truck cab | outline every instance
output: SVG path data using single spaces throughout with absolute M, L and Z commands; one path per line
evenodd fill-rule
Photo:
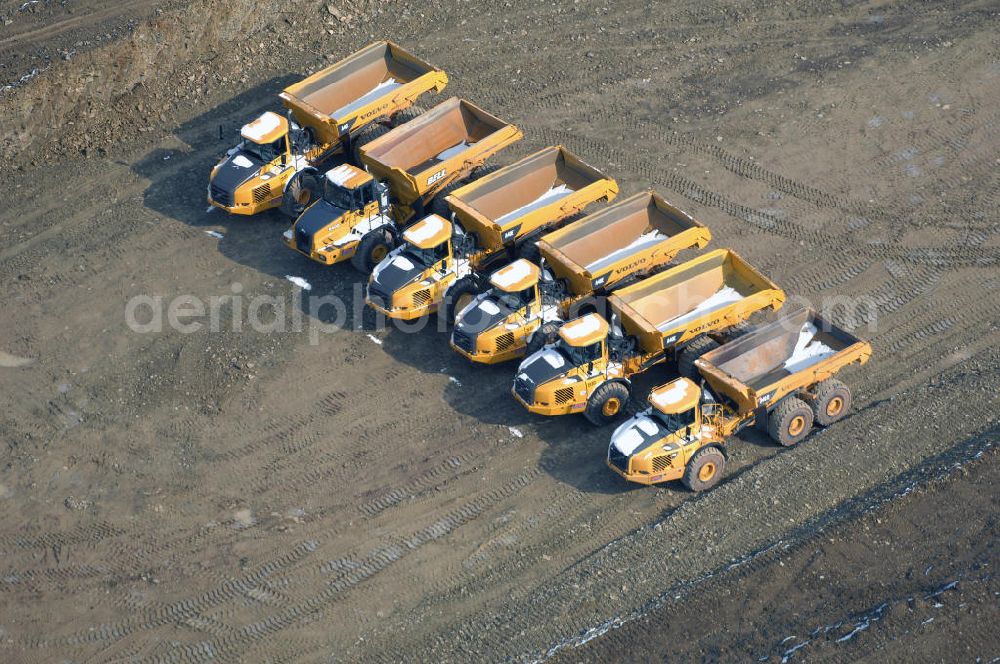
M 403 242 L 374 267 L 369 281 L 366 302 L 372 307 L 391 318 L 411 320 L 437 311 L 438 307 L 449 287 L 468 271 L 468 261 L 456 261 L 453 254 L 452 224 L 438 215 L 431 214 L 408 228 L 402 235 Z
M 613 420 L 621 413 L 628 399 L 628 388 L 621 363 L 609 361 L 609 325 L 600 315 L 592 313 L 566 323 L 560 327 L 557 340 L 526 358 L 519 366 L 512 389 L 513 395 L 531 412 L 544 415 L 560 415 L 583 412 L 593 421 L 602 423 Z
M 697 451 L 710 444 L 722 445 L 715 424 L 723 405 L 713 402 L 701 404 L 702 389 L 688 378 L 679 378 L 651 391 L 649 398 L 650 407 L 634 416 L 619 426 L 612 435 L 608 450 L 607 463 L 610 468 L 629 481 L 645 484 L 653 484 L 682 478 L 688 463 Z M 701 470 L 701 481 L 710 481 L 724 470 L 716 463 L 705 465 Z
M 346 163 L 327 171 L 320 184 L 321 196 L 301 214 L 284 236 L 289 247 L 319 262 L 329 265 L 348 259 L 354 255 L 365 235 L 392 222 L 388 212 L 387 188 L 363 170 Z M 391 248 L 389 242 L 382 238 L 382 242 L 371 251 L 379 261 L 386 256 Z
M 208 202 L 212 205 L 237 215 L 252 215 L 280 204 L 281 195 L 287 182 L 303 165 L 303 158 L 293 155 L 288 120 L 274 112 L 266 112 L 257 119 L 241 128 L 241 142 L 227 152 L 226 156 L 212 169 L 208 189 Z
M 490 289 L 476 296 L 464 292 L 454 306 L 458 312 L 451 338 L 451 347 L 470 360 L 489 364 L 503 362 L 521 355 L 528 339 L 543 323 L 543 309 L 539 288 L 540 268 L 526 259 L 519 259 L 493 273 L 490 278 Z

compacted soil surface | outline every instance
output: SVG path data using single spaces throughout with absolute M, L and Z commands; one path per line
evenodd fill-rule
M 123 3 L 100 0 L 0 1 L 0 429 L 0 660 L 9 662 L 114 661 L 228 662 L 634 660 L 752 660 L 990 661 L 1000 656 L 997 634 L 997 439 L 1000 434 L 1000 9 L 995 2 L 536 1 L 216 0 Z M 711 227 L 714 247 L 732 247 L 788 291 L 789 304 L 810 303 L 873 344 L 872 361 L 842 374 L 855 395 L 852 415 L 785 450 L 755 430 L 734 439 L 725 483 L 697 496 L 675 483 L 650 488 L 627 484 L 604 466 L 610 428 L 593 428 L 580 418 L 531 416 L 509 395 L 513 366 L 474 367 L 451 351 L 435 319 L 419 330 L 384 325 L 359 299 L 363 278 L 348 265 L 325 268 L 282 246 L 289 221 L 276 210 L 250 219 L 206 210 L 207 175 L 243 123 L 278 104 L 282 87 L 378 39 L 395 40 L 449 73 L 448 90 L 422 99 L 417 113 L 454 94 L 522 127 L 526 138 L 497 156 L 504 165 L 547 145 L 562 144 L 619 180 L 623 195 L 652 188 Z M 216 324 L 169 325 L 169 307 L 185 297 L 216 305 Z M 635 405 L 673 374 L 659 366 L 635 382 Z M 314 298 L 336 296 L 347 305 L 316 308 Z

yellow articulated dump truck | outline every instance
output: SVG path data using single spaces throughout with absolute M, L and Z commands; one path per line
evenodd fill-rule
M 444 309 L 449 321 L 485 288 L 486 275 L 520 256 L 538 259 L 534 241 L 540 233 L 561 223 L 599 199 L 611 200 L 617 195 L 618 183 L 559 146 L 547 148 L 452 192 L 445 200 L 453 212 L 454 223 L 447 222 L 449 234 L 428 233 L 439 240 L 433 249 L 405 244 L 385 260 L 384 268 L 372 274 L 368 290 L 368 304 L 392 318 L 411 320 Z M 418 250 L 431 252 L 423 263 L 412 262 Z M 424 220 L 436 230 L 443 220 L 435 216 Z
M 516 293 L 492 280 L 490 289 L 478 296 L 475 307 L 464 307 L 457 316 L 451 339 L 452 348 L 472 361 L 490 364 L 522 357 L 555 340 L 559 323 L 581 314 L 599 311 L 602 300 L 613 290 L 662 269 L 683 249 L 705 246 L 712 238 L 709 229 L 653 192 L 638 194 L 543 236 L 537 243 L 544 268 L 533 272 L 535 280 Z M 512 308 L 514 297 L 524 302 L 520 308 Z
M 527 357 L 519 366 L 511 389 L 516 399 L 531 412 L 544 415 L 584 414 L 596 426 L 614 420 L 626 407 L 631 391 L 630 377 L 666 360 L 676 360 L 679 369 L 738 330 L 753 313 L 769 308 L 776 310 L 784 303 L 784 292 L 731 250 L 716 250 L 610 294 L 611 325 L 595 312 L 561 325 L 556 341 Z
M 812 309 L 800 309 L 703 355 L 695 362 L 702 385 L 682 377 L 653 390 L 649 397 L 650 407 L 622 424 L 612 435 L 607 458 L 608 466 L 629 481 L 652 484 L 679 479 L 693 492 L 713 488 L 723 477 L 727 456 L 726 441 L 748 425 L 765 425 L 773 440 L 786 447 L 797 443 L 807 436 L 815 423 L 828 427 L 848 414 L 852 400 L 850 388 L 833 376 L 851 363 L 865 364 L 872 353 L 870 345 L 817 315 Z
M 355 268 L 367 275 L 401 240 L 402 230 L 409 221 L 422 218 L 431 201 L 448 186 L 467 177 L 490 157 L 521 138 L 523 134 L 517 127 L 493 116 L 467 101 L 451 98 L 418 117 L 361 146 L 359 155 L 366 171 L 344 164 L 326 173 L 320 197 L 302 213 L 285 235 L 288 246 L 316 261 L 328 265 L 350 259 Z
M 208 203 L 234 214 L 250 215 L 280 206 L 288 215 L 297 216 L 313 197 L 319 177 L 333 165 L 332 155 L 343 154 L 352 159 L 352 143 L 364 129 L 376 121 L 392 120 L 396 114 L 412 106 L 420 96 L 430 91 L 442 92 L 448 81 L 445 73 L 390 42 L 377 42 L 285 89 L 280 96 L 290 118 L 269 111 L 241 129 L 241 141 L 212 169 L 208 189 Z

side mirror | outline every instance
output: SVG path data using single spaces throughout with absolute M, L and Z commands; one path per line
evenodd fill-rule
M 592 373 L 593 369 L 593 363 L 592 361 L 587 363 L 587 374 Z

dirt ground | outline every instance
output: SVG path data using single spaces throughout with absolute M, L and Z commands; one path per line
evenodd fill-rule
M 0 434 L 5 443 L 0 481 L 0 658 L 4 661 L 294 661 L 751 660 L 991 661 L 1000 655 L 997 622 L 997 439 L 1000 432 L 1000 130 L 1000 11 L 995 2 L 794 2 L 440 2 L 219 0 L 119 3 L 96 0 L 0 0 L 0 225 Z M 206 175 L 242 123 L 276 104 L 282 86 L 380 37 L 403 44 L 450 73 L 449 90 L 522 127 L 526 138 L 500 155 L 499 164 L 559 142 L 617 178 L 625 195 L 652 187 L 712 227 L 715 247 L 733 247 L 792 294 L 817 304 L 846 295 L 866 305 L 831 313 L 873 343 L 872 361 L 844 375 L 855 394 L 855 414 L 786 451 L 752 431 L 733 444 L 728 480 L 698 497 L 673 484 L 650 488 L 626 485 L 603 465 L 610 432 L 571 418 L 530 417 L 509 395 L 512 366 L 470 367 L 432 326 L 413 334 L 379 326 L 371 311 L 351 309 L 311 341 L 310 332 L 333 315 L 304 311 L 289 275 L 308 281 L 312 294 L 352 298 L 361 279 L 349 266 L 320 267 L 280 245 L 287 222 L 277 211 L 247 220 L 205 210 Z M 303 329 L 135 332 L 126 325 L 126 303 L 135 296 L 270 296 L 302 315 Z M 655 369 L 637 383 L 638 398 L 669 375 Z

